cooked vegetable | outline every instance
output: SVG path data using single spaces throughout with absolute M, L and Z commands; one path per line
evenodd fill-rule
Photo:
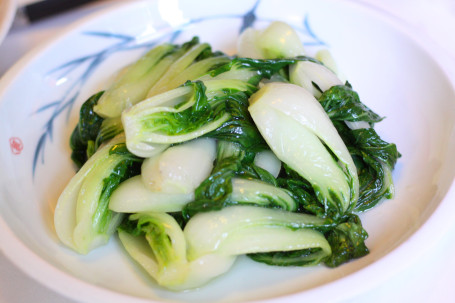
M 94 248 L 107 242 L 122 220 L 122 215 L 109 210 L 108 205 L 110 196 L 120 183 L 130 177 L 139 173 L 137 165 L 141 160 L 124 150 L 124 136 L 120 134 L 99 150 L 88 160 L 71 180 L 59 198 L 55 209 L 54 222 L 57 234 L 64 244 L 80 253 L 85 254 Z
M 97 114 L 103 117 L 109 117 L 114 118 L 119 116 L 123 110 L 135 104 L 143 99 L 152 85 L 159 80 L 162 75 L 170 65 L 175 57 L 176 50 L 174 45 L 168 44 L 163 44 L 154 48 L 133 64 L 127 67 L 111 86 L 106 91 L 104 95 L 94 109 Z
M 364 242 L 368 236 L 367 232 L 363 228 L 357 215 L 350 215 L 344 222 L 337 225 L 336 227 L 325 233 L 326 238 L 330 244 L 333 253 L 323 261 L 328 267 L 335 267 L 348 261 L 357 258 L 362 257 L 369 253 L 369 251 Z
M 330 245 L 331 253 L 327 255 L 327 251 L 320 247 L 307 248 L 287 251 L 279 251 L 258 253 L 248 254 L 249 257 L 256 261 L 271 265 L 284 266 L 311 266 L 323 263 L 330 267 L 336 267 L 350 260 L 362 257 L 369 253 L 369 251 L 364 242 L 368 236 L 362 226 L 359 218 L 355 215 L 351 215 L 343 220 L 343 222 L 330 229 L 323 234 Z
M 265 151 L 258 152 L 255 156 L 254 160 L 254 164 L 259 167 L 266 170 L 276 178 L 279 174 L 281 169 L 281 162 L 275 155 L 272 151 L 268 150 L 263 150 Z
M 392 177 L 392 172 L 399 155 L 395 145 L 382 141 L 371 126 L 383 119 L 371 110 L 361 102 L 358 95 L 349 84 L 343 85 L 334 73 L 322 65 L 308 61 L 297 63 L 290 67 L 290 82 L 300 85 L 310 91 L 319 101 L 342 137 L 355 161 L 359 172 L 360 188 L 360 196 L 356 206 L 356 210 L 363 211 L 372 207 L 384 198 L 392 199 L 394 192 Z
M 380 139 L 373 126 L 383 119 L 364 104 L 348 82 L 343 85 L 330 52 L 320 50 L 314 59 L 306 55 L 297 33 L 286 23 L 274 22 L 263 30 L 246 29 L 239 39 L 239 56 L 231 57 L 211 50 L 210 45 L 195 38 L 181 45 L 164 44 L 156 46 L 136 62 L 123 69 L 106 91 L 95 94 L 82 105 L 78 123 L 71 137 L 72 158 L 80 168 L 60 197 L 55 212 L 55 226 L 59 237 L 64 244 L 80 253 L 86 253 L 97 246 L 107 242 L 116 229 L 126 251 L 159 285 L 172 290 L 185 290 L 202 286 L 230 269 L 238 255 L 245 254 L 255 261 L 277 266 L 309 266 L 321 264 L 335 267 L 370 253 L 365 243 L 368 236 L 356 212 L 367 210 L 394 193 L 392 171 L 400 155 L 395 145 Z
M 93 108 L 97 103 L 103 92 L 95 94 L 85 101 L 81 107 L 79 114 L 79 120 L 71 135 L 70 142 L 70 146 L 72 150 L 71 158 L 78 168 L 81 168 L 82 166 L 93 154 L 102 140 L 97 140 L 98 136 L 103 120 L 103 118 L 97 115 L 93 110 Z
M 324 92 L 318 100 L 331 119 L 348 148 L 353 157 L 358 168 L 359 179 L 360 183 L 360 195 L 359 200 L 356 206 L 356 210 L 363 211 L 371 208 L 385 198 L 392 199 L 394 194 L 394 187 L 392 177 L 392 172 L 397 161 L 400 155 L 395 144 L 390 143 L 383 141 L 372 127 L 375 123 L 379 122 L 383 119 L 366 106 L 361 102 L 357 93 L 353 90 L 349 84 L 335 86 Z
M 207 134 L 220 127 L 232 117 L 226 108 L 226 100 L 238 92 L 251 91 L 256 88 L 250 84 L 239 80 L 210 80 L 203 82 L 199 81 L 186 83 L 185 86 L 169 91 L 146 100 L 127 110 L 121 115 L 126 135 L 128 149 L 138 155 L 143 155 L 150 146 L 185 142 Z
M 281 207 L 285 209 L 296 209 L 293 199 L 289 199 L 287 192 L 280 189 L 272 190 L 264 182 L 276 185 L 276 180 L 270 173 L 254 164 L 254 153 L 245 151 L 240 144 L 227 141 L 218 141 L 217 151 L 217 155 L 214 168 L 210 176 L 205 180 L 201 184 L 195 191 L 195 200 L 189 203 L 184 207 L 183 212 L 184 217 L 188 219 L 200 212 L 205 212 L 219 210 L 228 206 L 240 204 L 252 204 L 269 207 Z M 260 190 L 253 194 L 254 188 L 247 189 L 250 193 L 249 198 L 246 192 L 240 193 L 244 184 L 248 182 L 250 186 L 255 181 L 264 181 L 254 184 L 267 191 Z M 251 179 L 243 182 L 234 180 L 238 177 Z
M 298 85 L 308 90 L 311 94 L 317 98 L 321 95 L 321 93 L 334 86 L 343 84 L 335 74 L 326 67 L 324 65 L 309 61 L 302 61 L 298 62 L 290 67 L 290 82 Z
M 165 193 L 192 193 L 199 186 L 202 181 L 208 177 L 213 167 L 213 163 L 216 153 L 216 144 L 215 140 L 208 138 L 200 138 L 178 145 L 172 146 L 160 154 L 145 160 L 142 165 L 141 173 L 144 184 L 153 191 Z
M 180 46 L 173 45 L 168 43 L 157 46 L 151 50 L 137 61 L 124 69 L 107 90 L 93 109 L 99 116 L 112 118 L 119 117 L 124 110 L 145 99 L 159 93 L 176 87 L 182 84 L 187 80 L 200 77 L 219 64 L 227 61 L 227 58 L 218 53 L 212 53 L 208 44 L 199 44 L 199 39 L 196 38 Z M 198 59 L 207 59 L 203 62 L 193 63 L 198 61 Z M 179 75 L 187 75 L 189 78 L 183 78 Z M 216 58 L 208 59 L 212 56 Z
M 153 191 L 144 184 L 142 177 L 138 175 L 127 180 L 120 185 L 119 188 L 114 191 L 110 199 L 109 205 L 109 209 L 115 212 L 122 213 L 155 212 L 174 212 L 181 211 L 185 205 L 194 200 L 194 193 L 166 193 L 157 191 Z
M 210 50 L 210 46 L 205 43 L 201 44 L 196 44 L 188 49 L 184 54 L 174 62 L 172 64 L 166 72 L 149 91 L 147 95 L 147 98 L 151 97 L 177 87 L 183 84 L 188 80 L 193 79 L 197 79 L 206 73 L 211 69 L 222 63 L 229 61 L 227 57 L 222 56 L 218 57 L 208 58 L 198 62 L 194 62 L 202 55 L 205 50 Z
M 320 248 L 324 251 L 326 256 L 330 255 L 331 249 L 329 244 L 321 232 L 315 230 L 326 226 L 324 220 L 310 215 L 250 206 L 231 206 L 220 211 L 201 213 L 192 218 L 185 227 L 184 232 L 188 245 L 188 259 L 193 260 L 205 255 L 216 253 L 224 255 L 231 255 L 275 251 L 287 251 L 310 248 Z
M 110 201 L 109 207 L 112 211 L 131 213 L 148 211 L 161 212 L 174 212 L 181 211 L 186 204 L 194 199 L 194 190 L 199 186 L 202 181 L 208 177 L 212 169 L 216 151 L 216 144 L 214 140 L 209 138 L 201 138 L 193 141 L 170 147 L 160 154 L 147 159 L 142 163 L 141 176 L 134 177 L 122 183 L 119 187 L 113 194 Z
M 234 204 L 252 204 L 260 206 L 264 205 L 271 208 L 279 208 L 291 211 L 297 211 L 297 204 L 289 194 L 284 190 L 270 184 L 260 181 L 237 178 L 232 178 L 232 191 L 228 199 Z
M 288 165 L 311 183 L 318 199 L 326 209 L 336 209 L 335 213 L 342 215 L 354 208 L 359 194 L 359 184 L 355 165 L 346 147 L 326 113 L 316 99 L 306 90 L 296 85 L 281 83 L 267 83 L 250 100 L 251 104 L 249 108 L 252 117 L 269 146 L 279 159 Z
M 339 77 L 340 77 L 338 68 L 336 63 L 331 53 L 326 49 L 322 49 L 318 51 L 317 51 L 314 58 L 320 62 L 325 66 L 331 71 Z
M 305 53 L 303 46 L 297 34 L 293 28 L 284 22 L 274 21 L 266 29 L 259 31 L 252 28 L 246 29 L 239 38 L 238 46 L 239 56 L 259 59 L 282 58 L 291 58 L 306 54 Z
M 170 215 L 163 213 L 146 212 L 146 213 L 131 215 L 128 222 L 119 230 L 119 236 L 123 245 L 131 257 L 136 261 L 156 280 L 158 284 L 174 290 L 183 290 L 196 287 L 203 285 L 215 277 L 229 270 L 235 260 L 235 256 L 216 254 L 207 254 L 199 258 L 192 260 L 187 260 L 187 253 L 186 240 L 183 232 L 175 219 Z

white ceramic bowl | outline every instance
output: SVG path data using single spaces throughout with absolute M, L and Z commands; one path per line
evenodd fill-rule
M 319 301 L 345 299 L 386 279 L 405 266 L 437 239 L 437 232 L 446 226 L 455 207 L 449 203 L 455 171 L 455 141 L 454 137 L 455 107 L 453 88 L 424 41 L 416 40 L 397 25 L 375 12 L 349 2 L 331 0 L 315 1 L 205 1 L 201 0 L 183 1 L 132 2 L 109 10 L 77 23 L 51 43 L 27 56 L 6 74 L 0 83 L 0 247 L 3 253 L 25 272 L 48 287 L 77 301 L 92 302 L 139 302 L 143 300 L 211 302 L 250 300 L 276 300 L 292 302 L 315 299 Z M 246 25 L 262 26 L 273 20 L 283 20 L 298 28 L 308 52 L 323 46 L 332 52 L 341 70 L 369 107 L 387 118 L 377 125 L 378 132 L 387 141 L 395 142 L 402 154 L 395 171 L 396 197 L 361 215 L 364 226 L 370 235 L 367 244 L 371 251 L 366 257 L 336 268 L 278 268 L 256 263 L 241 257 L 231 271 L 200 290 L 186 293 L 174 293 L 158 288 L 126 255 L 115 238 L 106 246 L 98 249 L 86 256 L 77 255 L 58 242 L 53 226 L 53 210 L 58 196 L 74 172 L 69 156 L 69 136 L 76 122 L 80 105 L 89 96 L 100 89 L 114 71 L 137 58 L 152 44 L 171 40 L 181 43 L 196 34 L 215 48 L 233 54 L 239 32 Z

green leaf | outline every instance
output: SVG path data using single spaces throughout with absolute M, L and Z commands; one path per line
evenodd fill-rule
M 70 137 L 69 143 L 70 147 L 72 150 L 71 154 L 71 158 L 73 162 L 77 167 L 79 170 L 87 160 L 87 144 L 84 143 L 81 138 L 79 130 L 79 125 L 76 125 Z
M 353 130 L 353 135 L 355 140 L 354 145 L 361 149 L 365 153 L 375 157 L 378 161 L 379 160 L 393 169 L 400 155 L 395 144 L 387 142 L 381 139 L 374 129 L 370 128 L 368 129 L 361 129 Z
M 96 139 L 102 122 L 104 119 L 98 115 L 93 111 L 93 108 L 97 103 L 100 98 L 104 92 L 102 91 L 97 93 L 92 96 L 82 105 L 80 110 L 79 129 L 81 138 L 83 142 L 87 142 L 87 141 Z
M 195 191 L 195 201 L 188 203 L 183 210 L 183 215 L 187 220 L 199 212 L 204 212 L 221 209 L 228 205 L 228 201 L 227 199 L 232 190 L 232 184 L 231 182 L 232 178 L 236 176 L 241 169 L 241 158 L 231 157 L 216 160 L 216 165 L 210 176 L 205 180 L 201 184 Z
M 392 199 L 394 192 L 394 188 L 392 176 L 392 172 L 397 161 L 400 155 L 395 144 L 384 141 L 380 137 L 372 127 L 368 128 L 351 129 L 346 125 L 346 121 L 354 122 L 359 121 L 363 121 L 368 122 L 371 126 L 382 119 L 361 102 L 356 92 L 354 92 L 348 82 L 347 85 L 339 86 L 335 86 L 323 93 L 319 100 L 332 121 L 347 147 L 356 165 L 359 179 L 360 189 L 359 198 L 354 208 L 357 211 L 364 211 L 373 207 L 379 202 L 385 198 Z
M 158 218 L 151 216 L 141 215 L 137 222 L 137 227 L 145 236 L 150 246 L 153 250 L 155 258 L 156 258 L 158 263 L 164 266 L 177 259 L 176 252 L 174 251 L 172 242 L 165 228 L 167 222 L 164 222 Z
M 353 122 L 358 121 L 363 121 L 371 123 L 375 123 L 380 121 L 383 119 L 361 102 L 357 93 L 353 90 L 349 84 L 343 85 L 334 86 L 322 93 L 318 100 L 321 104 L 326 112 L 332 120 L 340 120 Z
M 298 202 L 298 212 L 313 214 L 319 217 L 330 217 L 330 213 L 327 213 L 323 205 L 319 201 L 314 193 L 314 190 L 308 182 L 302 178 L 294 179 L 279 178 L 278 181 L 279 186 L 289 191 L 294 200 Z M 334 216 L 337 214 L 335 212 Z
M 392 176 L 392 172 L 400 155 L 395 144 L 386 142 L 381 139 L 373 128 L 365 129 L 352 130 L 352 134 L 354 138 L 354 145 L 348 149 L 357 159 L 358 172 L 361 192 L 355 208 L 358 211 L 364 211 L 373 207 L 379 202 L 385 198 L 391 199 L 394 194 L 394 186 Z
M 244 69 L 251 70 L 256 72 L 247 82 L 257 85 L 261 79 L 265 78 L 270 79 L 273 75 L 281 73 L 284 68 L 299 61 L 311 61 L 316 63 L 320 63 L 320 62 L 310 57 L 300 56 L 292 59 L 263 59 L 241 58 L 235 58 L 230 62 L 215 69 L 210 72 L 210 76 L 215 77 L 221 74 L 232 70 L 239 69 Z
M 117 135 L 123 132 L 123 126 L 120 117 L 116 118 L 107 118 L 102 121 L 98 134 L 95 141 L 95 152 L 101 144 L 102 144 L 113 138 Z
M 247 256 L 254 260 L 254 261 L 263 263 L 274 266 L 312 266 L 317 265 L 327 257 L 327 253 L 320 248 L 310 248 L 308 249 L 299 250 L 291 251 L 279 251 L 275 252 L 263 253 L 248 254 Z
M 253 164 L 254 158 L 254 153 L 245 151 L 239 144 L 233 142 L 223 141 L 218 141 L 218 151 L 214 169 L 209 177 L 201 183 L 201 184 L 195 191 L 195 200 L 187 204 L 183 210 L 183 217 L 187 220 L 198 213 L 219 210 L 230 205 L 236 205 L 237 201 L 232 201 L 228 198 L 232 192 L 232 179 L 236 177 L 240 177 L 259 180 L 266 182 L 273 185 L 277 184 L 275 178 L 269 173 Z M 269 207 L 276 207 L 276 203 L 270 200 Z
M 347 218 L 345 222 L 339 224 L 333 229 L 325 233 L 325 236 L 331 247 L 332 251 L 332 255 L 330 256 L 324 261 L 327 266 L 332 267 L 336 267 L 351 260 L 359 258 L 366 255 L 370 252 L 364 243 L 368 236 L 367 232 L 362 227 L 360 219 L 357 215 L 352 214 Z
M 94 143 L 96 140 L 102 123 L 104 119 L 94 112 L 93 108 L 103 94 L 103 90 L 93 95 L 81 105 L 78 123 L 72 133 L 70 140 L 70 147 L 72 150 L 71 158 L 78 168 L 81 168 L 82 166 L 87 160 L 96 150 Z
M 230 114 L 231 118 L 215 130 L 207 134 L 206 136 L 221 140 L 239 143 L 245 150 L 254 151 L 258 151 L 267 148 L 267 146 L 265 142 L 251 118 L 251 117 L 248 111 L 248 95 L 242 91 L 228 96 L 224 100 L 224 110 Z
M 142 161 L 138 158 L 136 158 L 131 155 L 131 157 L 125 155 L 125 159 L 119 162 L 112 171 L 108 178 L 103 179 L 103 187 L 96 210 L 93 216 L 93 225 L 98 227 L 98 232 L 102 233 L 106 232 L 112 217 L 114 213 L 109 208 L 109 201 L 110 197 L 115 189 L 120 185 L 120 183 L 136 175 L 140 174 L 140 165 Z

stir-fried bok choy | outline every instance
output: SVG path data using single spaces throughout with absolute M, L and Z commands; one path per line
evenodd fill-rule
M 307 55 L 297 32 L 284 22 L 272 22 L 265 30 L 247 29 L 240 35 L 236 57 L 213 51 L 208 43 L 200 43 L 198 37 L 180 45 L 167 43 L 156 45 L 137 61 L 123 68 L 107 88 L 95 94 L 82 105 L 78 122 L 70 138 L 71 156 L 78 170 L 60 196 L 54 215 L 56 232 L 62 243 L 82 255 L 107 242 L 116 233 L 127 254 L 162 287 L 178 291 L 201 287 L 230 269 L 239 255 L 246 255 L 252 260 L 275 266 L 337 266 L 369 254 L 365 241 L 368 236 L 361 223 L 361 213 L 394 196 L 392 172 L 400 155 L 395 144 L 386 142 L 375 132 L 374 125 L 384 120 L 363 103 L 350 84 L 339 76 L 333 59 L 327 50 L 320 50 L 314 58 Z

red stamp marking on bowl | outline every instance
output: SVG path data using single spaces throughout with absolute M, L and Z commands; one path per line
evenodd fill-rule
M 14 155 L 18 155 L 22 152 L 24 145 L 23 147 L 23 143 L 21 139 L 17 137 L 12 137 L 9 139 L 10 149 L 11 147 L 11 151 Z

